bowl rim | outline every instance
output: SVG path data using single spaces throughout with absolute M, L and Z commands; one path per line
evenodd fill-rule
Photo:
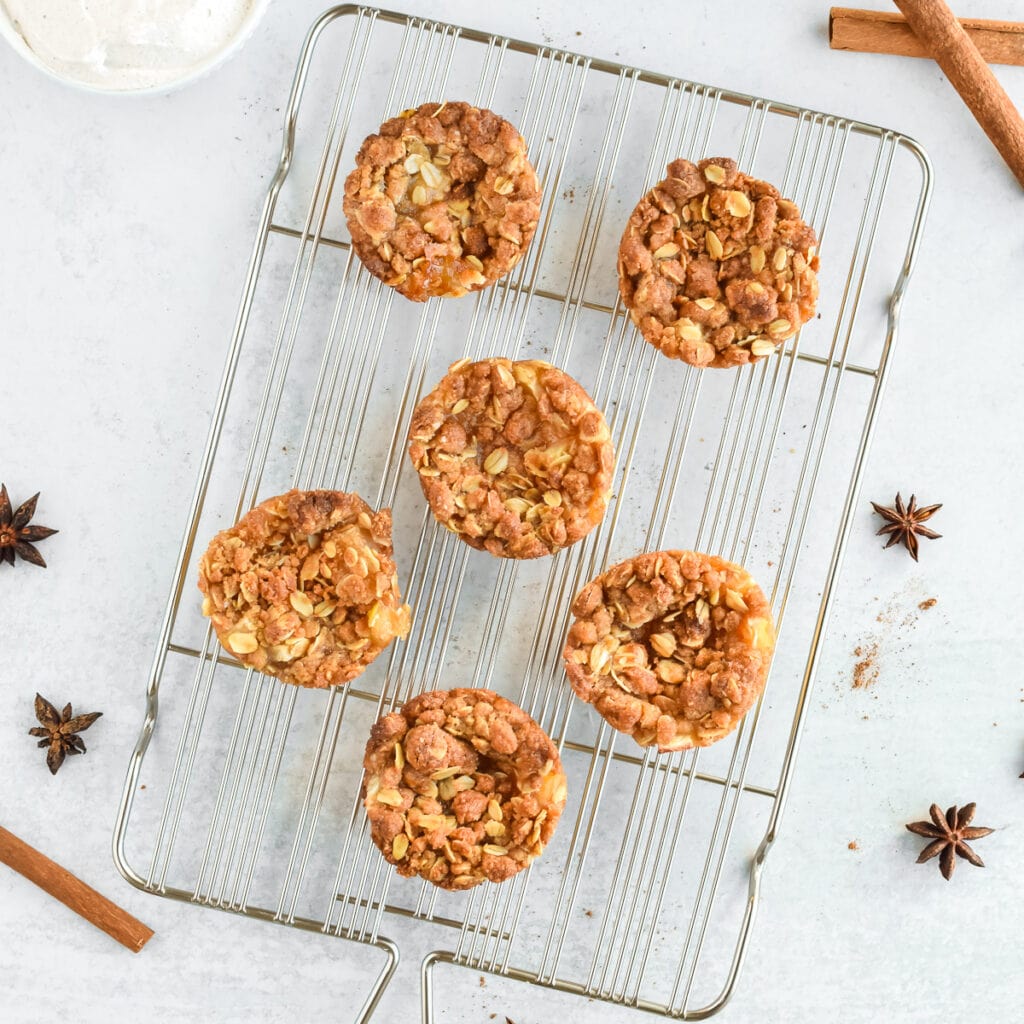
M 45 62 L 29 45 L 21 33 L 15 28 L 5 5 L 0 4 L 0 35 L 21 58 L 51 79 L 80 91 L 97 95 L 139 97 L 165 95 L 185 87 L 201 79 L 238 52 L 251 36 L 270 5 L 270 0 L 250 0 L 250 9 L 236 31 L 223 46 L 208 55 L 182 75 L 159 84 L 140 87 L 114 88 L 83 81 L 61 73 Z

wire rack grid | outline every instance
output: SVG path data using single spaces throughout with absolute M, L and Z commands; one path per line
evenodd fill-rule
M 148 685 L 145 720 L 128 772 L 114 837 L 114 858 L 125 877 L 144 891 L 361 942 L 385 954 L 356 1019 L 369 1019 L 399 961 L 385 922 L 414 917 L 437 940 L 422 968 L 424 1021 L 433 1019 L 435 966 L 465 966 L 687 1020 L 709 1017 L 729 1000 L 747 948 L 766 854 L 775 841 L 824 629 L 931 188 L 928 159 L 913 141 L 893 131 L 558 50 L 367 7 L 348 5 L 325 11 L 305 40 L 287 107 L 281 157 L 265 202 Z M 559 665 L 571 598 L 587 580 L 620 556 L 669 546 L 711 550 L 748 565 L 769 593 L 780 637 L 767 693 L 734 734 L 712 748 L 664 755 L 637 748 L 572 698 Z M 675 155 L 727 154 L 798 201 L 821 241 L 821 316 L 773 358 L 737 371 L 700 371 L 667 361 L 636 334 L 618 301 L 614 265 L 618 235 L 631 207 Z M 467 548 L 426 512 L 403 450 L 413 407 L 452 360 L 497 355 L 544 358 L 571 371 L 607 412 L 618 455 L 615 494 L 604 522 L 586 540 L 542 564 L 501 562 Z M 362 746 L 372 720 L 419 691 L 446 685 L 492 686 L 521 703 L 559 743 L 571 789 L 565 815 L 543 859 L 508 883 L 452 895 L 394 875 L 369 841 L 360 799 Z M 394 509 L 396 558 L 414 620 L 413 630 L 347 689 L 308 693 L 256 674 L 223 655 L 187 586 L 207 538 L 265 497 L 293 485 L 354 489 Z M 364 271 L 348 245 L 338 189 L 361 139 L 395 111 L 448 95 L 496 108 L 520 126 L 544 188 L 543 218 L 528 254 L 504 282 L 460 302 L 407 303 Z

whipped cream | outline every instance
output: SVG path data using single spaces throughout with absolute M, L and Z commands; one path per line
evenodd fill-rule
M 38 58 L 58 75 L 86 84 L 114 91 L 158 87 L 184 77 L 222 50 L 236 35 L 252 11 L 254 0 L 0 0 L 0 16 L 5 16 Z

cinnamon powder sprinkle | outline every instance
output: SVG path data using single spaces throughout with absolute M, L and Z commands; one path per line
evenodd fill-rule
M 854 655 L 859 659 L 854 667 L 853 688 L 868 688 L 878 680 L 879 670 L 876 662 L 879 650 L 877 641 L 863 646 L 857 646 L 854 650 Z
M 920 602 L 917 607 L 923 611 L 933 608 L 937 603 L 937 598 L 933 597 Z

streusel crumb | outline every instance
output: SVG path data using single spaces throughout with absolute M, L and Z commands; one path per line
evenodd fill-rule
M 501 882 L 513 876 L 539 855 L 551 837 L 566 802 L 567 788 L 557 748 L 536 722 L 523 709 L 488 689 L 456 689 L 424 693 L 382 718 L 373 726 L 363 762 L 366 774 L 364 799 L 374 843 L 404 877 L 417 875 L 445 889 L 467 889 L 483 881 Z
M 647 340 L 669 356 L 698 366 L 729 367 L 752 362 L 771 354 L 815 314 L 817 298 L 817 240 L 813 229 L 802 221 L 796 203 L 782 197 L 774 186 L 741 173 L 730 158 L 711 158 L 695 164 L 681 158 L 668 165 L 668 176 L 650 191 L 633 210 L 620 244 L 618 265 L 621 296 L 633 320 Z
M 203 614 L 209 616 L 222 646 L 245 665 L 297 685 L 322 688 L 345 683 L 359 675 L 395 637 L 404 637 L 409 630 L 410 609 L 401 602 L 391 544 L 391 514 L 388 508 L 375 513 L 359 495 L 329 490 L 291 491 L 258 504 L 234 526 L 216 535 L 200 562 L 199 589 L 204 593 Z
M 541 195 L 537 176 L 528 159 L 524 139 L 509 122 L 492 112 L 462 102 L 427 103 L 389 120 L 363 142 L 345 185 L 344 211 L 356 253 L 370 272 L 409 298 L 420 302 L 434 296 L 455 297 L 483 288 L 509 272 L 522 257 L 536 229 L 539 217 Z
M 731 732 L 762 693 L 774 648 L 775 634 L 769 604 L 745 569 L 717 557 L 688 551 L 661 551 L 637 556 L 610 568 L 582 589 L 571 607 L 575 617 L 563 654 L 567 675 L 577 696 L 593 705 L 615 729 L 630 734 L 642 746 L 656 745 L 662 752 L 709 745 Z
M 497 358 L 474 362 L 466 360 L 453 364 L 438 386 L 417 405 L 411 424 L 409 453 L 434 516 L 471 546 L 498 556 L 523 559 L 549 555 L 581 539 L 600 522 L 607 506 L 614 467 L 614 453 L 606 420 L 581 386 L 564 372 L 538 359 L 518 362 Z

